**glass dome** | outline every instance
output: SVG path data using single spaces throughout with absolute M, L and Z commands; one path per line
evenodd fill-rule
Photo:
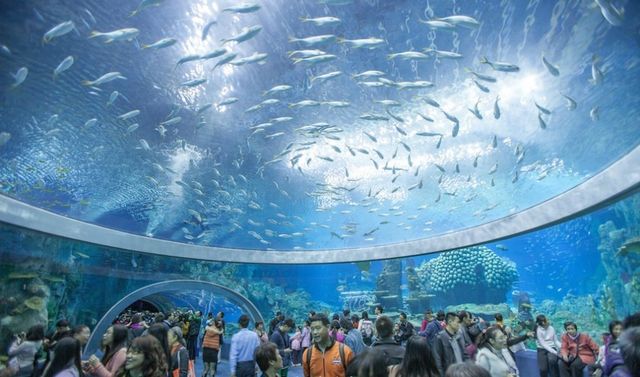
M 231 1 L 133 2 L 120 0 L 111 2 L 4 2 L 0 18 L 1 67 L 0 148 L 0 191 L 4 196 L 73 219 L 150 238 L 217 248 L 284 251 L 365 248 L 428 240 L 508 218 L 572 191 L 634 150 L 639 142 L 640 60 L 637 4 L 627 3 L 624 15 L 618 8 L 550 1 L 511 2 L 377 1 L 267 1 L 239 5 Z

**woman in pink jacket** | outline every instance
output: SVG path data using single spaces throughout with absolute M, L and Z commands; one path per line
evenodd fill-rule
M 565 332 L 562 336 L 561 341 L 560 358 L 558 362 L 560 377 L 581 377 L 585 366 L 594 364 L 599 348 L 593 339 L 587 334 L 577 332 L 577 326 L 574 322 L 568 321 L 564 323 Z
M 102 359 L 98 359 L 94 354 L 90 357 L 85 368 L 87 373 L 95 377 L 114 377 L 116 373 L 124 363 L 126 358 L 127 346 L 128 330 L 126 326 L 117 324 L 108 328 L 102 339 L 102 344 L 104 352 Z

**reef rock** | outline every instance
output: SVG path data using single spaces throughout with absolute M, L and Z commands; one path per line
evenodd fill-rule
M 426 289 L 435 294 L 433 301 L 441 305 L 451 305 L 472 302 L 479 304 L 495 304 L 505 302 L 507 293 L 518 278 L 518 274 L 514 263 L 508 259 L 500 257 L 487 247 L 480 246 L 447 251 L 435 259 L 420 264 L 416 271 Z
M 382 271 L 376 279 L 376 292 L 375 292 L 378 302 L 384 307 L 385 311 L 392 311 L 402 309 L 402 293 L 401 289 L 402 275 L 402 262 L 399 260 L 388 260 L 384 262 Z

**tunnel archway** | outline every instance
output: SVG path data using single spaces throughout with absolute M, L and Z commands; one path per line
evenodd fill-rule
M 93 330 L 90 338 L 84 352 L 84 357 L 94 354 L 99 348 L 102 335 L 122 311 L 135 302 L 143 299 L 164 310 L 169 310 L 168 300 L 162 299 L 166 296 L 170 296 L 176 292 L 204 290 L 214 295 L 221 296 L 241 308 L 243 313 L 246 313 L 254 323 L 258 321 L 264 321 L 259 311 L 251 301 L 239 293 L 221 285 L 210 282 L 191 280 L 171 280 L 162 282 L 151 284 L 136 290 L 128 294 L 111 307 L 102 317 L 98 322 Z

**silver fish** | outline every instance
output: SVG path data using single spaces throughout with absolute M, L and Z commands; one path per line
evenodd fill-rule
M 223 12 L 238 13 L 244 13 L 244 14 L 258 11 L 261 7 L 260 5 L 253 3 L 243 3 L 236 6 L 229 7 L 222 10 Z
M 11 74 L 15 81 L 11 86 L 11 89 L 15 89 L 25 81 L 29 71 L 27 67 L 21 67 L 15 74 Z
M 293 37 L 289 38 L 289 43 L 300 43 L 308 47 L 312 47 L 336 41 L 336 36 L 330 34 L 328 35 L 321 35 L 304 38 L 297 38 Z
M 173 45 L 177 42 L 177 40 L 173 38 L 163 38 L 153 43 L 148 45 L 144 44 L 142 45 L 142 49 L 159 49 L 169 47 Z
M 92 31 L 88 39 L 97 38 L 103 38 L 104 43 L 111 43 L 115 41 L 130 41 L 136 38 L 139 33 L 139 30 L 135 28 L 125 28 L 109 32 L 104 32 Z
M 543 56 L 542 55 L 542 59 L 545 66 L 549 72 L 551 74 L 554 76 L 559 76 L 560 72 L 559 73 L 559 68 L 556 66 L 547 61 L 547 59 Z
M 258 34 L 262 29 L 262 25 L 254 25 L 250 27 L 246 27 L 241 30 L 239 34 L 229 38 L 224 38 L 220 40 L 225 44 L 234 41 L 240 43 L 248 40 L 252 38 Z
M 353 40 L 338 38 L 337 41 L 338 43 L 345 44 L 349 45 L 354 48 L 360 48 L 373 49 L 381 47 L 385 44 L 385 40 L 378 38 L 354 39 Z
M 517 65 L 509 63 L 501 62 L 495 62 L 489 61 L 486 57 L 482 57 L 480 60 L 481 65 L 482 64 L 487 64 L 492 67 L 493 70 L 505 72 L 518 72 L 520 69 Z
M 55 38 L 62 36 L 70 32 L 75 29 L 75 25 L 73 21 L 67 21 L 59 24 L 55 26 L 44 34 L 42 41 L 44 43 L 48 43 Z
M 623 19 L 624 13 L 623 11 L 617 9 L 611 2 L 611 0 L 595 0 L 595 3 L 598 5 L 603 16 L 611 25 L 615 26 L 619 26 L 623 23 Z
M 328 17 L 307 18 L 309 17 L 300 17 L 301 22 L 310 22 L 317 26 L 334 26 L 339 24 L 342 22 L 340 18 L 335 17 L 331 17 L 327 16 Z
M 540 128 L 544 130 L 545 129 L 547 128 L 547 125 L 543 118 L 541 113 L 539 113 L 538 116 L 539 124 Z
M 477 80 L 473 79 L 472 78 L 473 83 L 482 91 L 489 94 L 490 90 L 487 86 L 480 84 Z
M 207 38 L 210 28 L 217 23 L 215 20 L 213 20 L 206 24 L 202 31 L 201 40 L 203 41 Z
M 478 79 L 483 81 L 495 83 L 497 80 L 495 77 L 483 74 L 481 74 L 467 68 L 465 68 L 466 71 L 474 76 Z
M 216 65 L 212 68 L 212 72 L 214 70 L 218 67 L 226 64 L 230 62 L 237 57 L 237 53 L 229 53 L 225 55 L 215 64 Z
M 150 7 L 154 6 L 158 6 L 165 0 L 142 0 L 140 4 L 138 6 L 136 10 L 132 11 L 129 15 L 129 17 L 133 17 L 134 16 L 144 9 Z
M 566 95 L 562 94 L 562 96 L 566 98 L 567 102 L 567 104 L 566 105 L 568 110 L 572 111 L 576 109 L 577 107 L 577 102 L 572 98 Z
M 74 63 L 74 57 L 72 56 L 67 56 L 54 70 L 53 75 L 53 79 L 56 80 L 57 76 L 61 73 L 69 69 Z
M 592 58 L 591 73 L 592 77 L 589 81 L 594 85 L 598 85 L 602 83 L 604 78 L 604 76 L 602 72 L 598 66 L 597 65 L 599 59 L 595 54 Z
M 493 110 L 494 117 L 495 119 L 499 119 L 501 115 L 501 113 L 500 108 L 498 103 L 500 99 L 500 96 L 498 95 L 494 103 L 494 112 Z
M 198 86 L 207 82 L 207 79 L 205 78 L 201 78 L 197 79 L 194 79 L 183 82 L 178 86 L 182 87 L 194 87 Z
M 342 75 L 342 71 L 335 71 L 331 72 L 313 77 L 310 81 L 310 82 L 312 86 L 314 82 L 318 81 L 321 83 L 332 78 Z
M 284 92 L 292 89 L 292 86 L 288 85 L 277 85 L 266 91 L 261 95 L 265 96 L 269 96 L 273 94 L 278 93 Z
M 551 113 L 551 111 L 542 106 L 538 104 L 534 101 L 535 106 L 537 107 L 539 111 L 547 115 L 550 115 Z
M 474 18 L 469 16 L 461 15 L 455 15 L 451 16 L 439 18 L 434 19 L 436 20 L 446 22 L 455 26 L 460 26 L 468 28 L 476 28 L 480 26 L 480 23 Z
M 140 110 L 138 110 L 136 109 L 120 115 L 117 118 L 121 120 L 124 120 L 132 118 L 137 116 L 141 113 Z

